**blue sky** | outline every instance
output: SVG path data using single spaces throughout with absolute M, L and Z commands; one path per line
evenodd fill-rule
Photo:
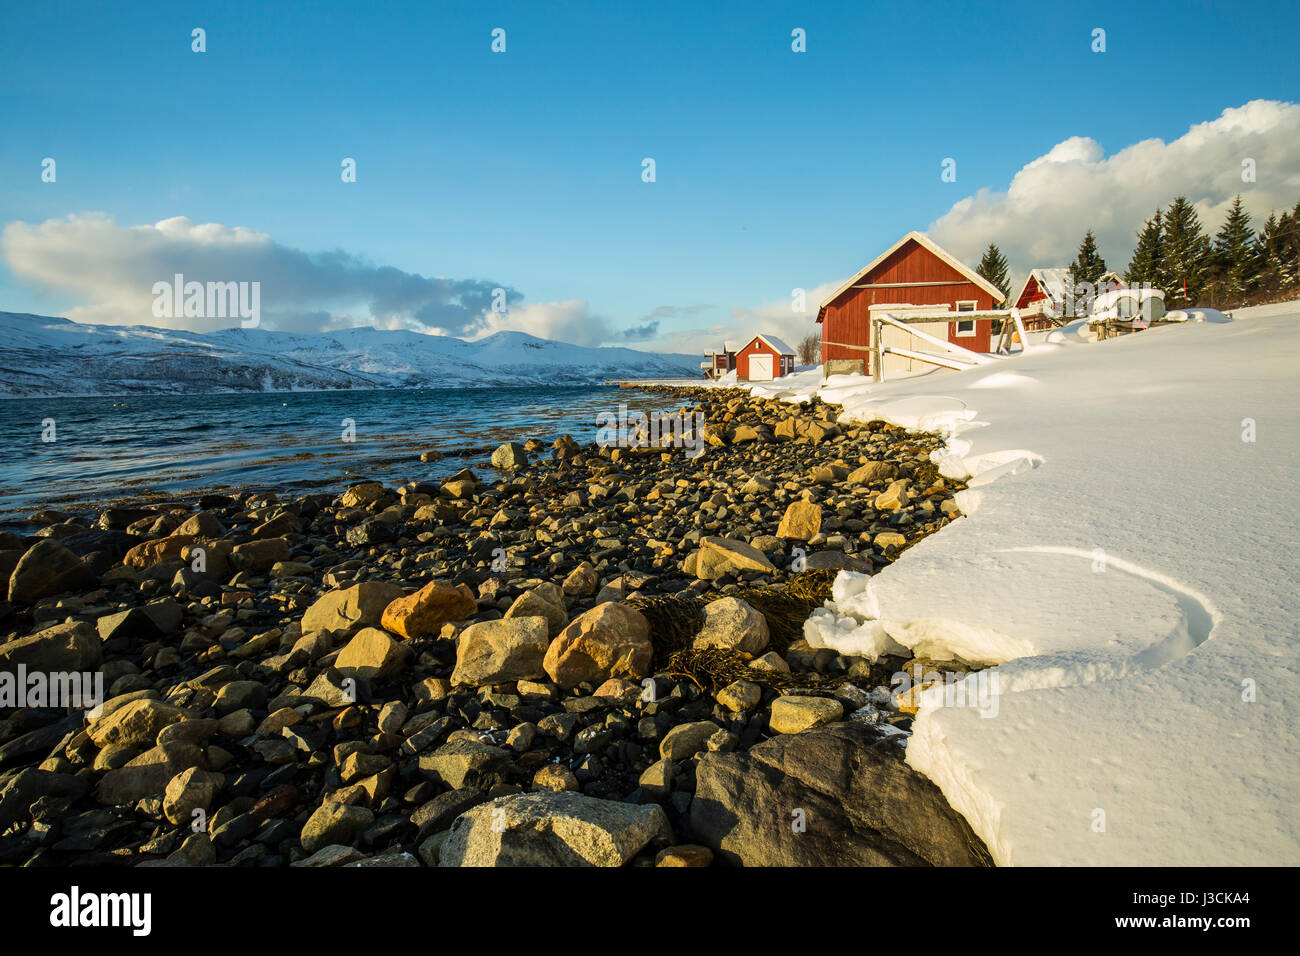
M 1170 141 L 1250 100 L 1296 101 L 1300 4 L 1290 3 L 889 4 L 575 4 L 422 2 L 407 4 L 7 4 L 0 19 L 0 227 L 102 212 L 122 228 L 173 218 L 245 228 L 308 254 L 340 249 L 362 260 L 424 276 L 487 280 L 521 291 L 525 303 L 582 302 L 582 315 L 602 319 L 600 337 L 659 318 L 655 342 L 688 341 L 688 330 L 717 329 L 769 304 L 847 277 L 909 229 L 924 229 L 979 189 L 1004 190 L 1022 167 L 1073 137 L 1088 137 L 1109 154 L 1149 137 Z M 0 310 L 63 314 L 85 303 L 86 293 L 11 257 L 0 269 Z M 959 238 L 960 253 L 992 240 L 1015 247 L 1015 237 L 992 234 Z M 1077 246 L 1080 222 L 1062 222 L 1058 246 Z M 357 159 L 357 183 L 339 181 L 343 157 Z M 207 53 L 191 53 L 191 28 L 207 30 Z M 40 161 L 56 158 L 57 182 L 41 183 Z M 956 158 L 957 182 L 941 182 L 940 162 Z M 807 30 L 807 53 L 790 50 L 795 27 Z M 641 182 L 642 158 L 655 159 L 657 182 Z M 489 50 L 495 27 L 506 29 L 506 53 Z M 1106 29 L 1106 53 L 1092 53 L 1092 30 Z

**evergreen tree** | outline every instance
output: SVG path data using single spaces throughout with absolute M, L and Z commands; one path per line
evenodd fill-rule
M 1255 257 L 1255 267 L 1259 288 L 1268 296 L 1272 296 L 1280 289 L 1284 271 L 1281 249 L 1281 232 L 1277 215 L 1271 212 L 1255 241 L 1254 249 Z
M 1290 213 L 1284 213 L 1279 220 L 1280 254 L 1282 269 L 1282 288 L 1286 291 L 1294 290 L 1300 283 L 1300 202 L 1299 201 Z
M 1173 308 L 1197 305 L 1204 295 L 1208 269 L 1211 259 L 1210 243 L 1202 228 L 1199 218 L 1192 203 L 1183 195 L 1173 201 L 1164 217 L 1164 249 L 1161 287 L 1166 293 L 1166 303 Z M 1187 294 L 1184 300 L 1184 285 Z
M 1257 277 L 1256 261 L 1253 252 L 1252 243 L 1254 233 L 1250 225 L 1250 217 L 1243 206 L 1241 197 L 1237 194 L 1213 245 L 1213 274 L 1216 293 L 1215 301 L 1234 306 L 1241 304 L 1254 289 Z
M 1090 309 L 1097 282 L 1107 270 L 1106 264 L 1097 247 L 1094 235 L 1090 228 L 1082 240 L 1075 260 L 1071 265 L 1067 292 L 1072 292 L 1074 301 L 1074 315 L 1084 314 Z
M 977 268 L 977 273 L 1002 292 L 1005 296 L 1010 297 L 1010 285 L 1007 273 L 1008 263 L 996 244 L 990 243 Z
M 1124 277 L 1130 286 L 1136 286 L 1144 283 L 1153 286 L 1158 286 L 1162 266 L 1164 235 L 1161 209 L 1157 208 L 1152 218 L 1146 221 L 1138 236 L 1137 244 Z

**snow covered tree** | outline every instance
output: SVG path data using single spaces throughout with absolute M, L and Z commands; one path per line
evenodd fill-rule
M 1240 305 L 1254 289 L 1258 272 L 1253 246 L 1254 233 L 1250 225 L 1251 218 L 1244 208 L 1240 195 L 1237 194 L 1213 243 L 1212 264 L 1212 287 L 1214 304 Z
M 1161 211 L 1158 207 L 1152 218 L 1147 220 L 1138 235 L 1137 244 L 1124 276 L 1130 286 L 1135 286 L 1145 283 L 1157 288 L 1161 273 L 1163 250 L 1163 224 Z
M 996 244 L 990 243 L 977 268 L 977 273 L 1002 292 L 1006 296 L 1010 296 L 1010 285 L 1007 272 L 1008 262 Z
M 1107 270 L 1106 262 L 1099 252 L 1094 235 L 1090 228 L 1082 240 L 1075 261 L 1071 264 L 1068 284 L 1074 295 L 1066 297 L 1074 300 L 1073 315 L 1083 315 L 1090 309 L 1097 282 Z
M 1164 215 L 1164 236 L 1162 284 L 1157 284 L 1166 291 L 1166 303 L 1171 307 L 1191 306 L 1199 303 L 1204 295 L 1208 268 L 1211 262 L 1211 250 L 1209 238 L 1205 234 L 1193 204 L 1184 196 L 1177 196 Z

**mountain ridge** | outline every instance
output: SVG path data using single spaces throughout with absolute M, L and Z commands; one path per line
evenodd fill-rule
M 61 317 L 0 311 L 0 397 L 75 395 L 304 391 L 362 389 L 591 385 L 617 378 L 698 377 L 699 357 L 679 354 L 657 355 L 623 347 L 580 347 L 507 329 L 474 341 L 404 330 L 386 330 L 365 326 L 313 334 L 237 328 L 200 332 L 149 326 L 114 326 L 80 323 Z

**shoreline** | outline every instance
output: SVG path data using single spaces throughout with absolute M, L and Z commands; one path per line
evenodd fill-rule
M 955 517 L 954 484 L 939 477 L 928 457 L 940 439 L 881 424 L 839 423 L 833 405 L 797 406 L 710 386 L 646 385 L 636 390 L 680 396 L 705 416 L 705 454 L 692 460 L 682 448 L 599 448 L 571 440 L 498 447 L 491 475 L 468 467 L 438 483 L 357 483 L 341 493 L 170 496 L 185 509 L 110 507 L 84 525 L 52 519 L 34 537 L 0 533 L 11 598 L 1 616 L 0 669 L 74 661 L 105 671 L 109 700 L 98 720 L 0 710 L 0 824 L 28 824 L 0 849 L 0 862 L 286 865 L 319 856 L 409 865 L 483 862 L 477 836 L 488 801 L 513 813 L 572 814 L 590 828 L 602 812 L 648 819 L 645 841 L 614 862 L 640 865 L 874 863 L 986 864 L 988 853 L 933 786 L 900 759 L 912 718 L 887 686 L 906 658 L 873 662 L 813 649 L 802 639 L 802 620 L 827 597 L 838 569 L 874 572 Z M 812 839 L 771 839 L 760 814 L 730 812 L 757 793 L 778 808 L 795 799 L 840 816 Z M 915 818 L 913 831 L 880 835 L 878 813 Z M 190 833 L 177 807 L 210 812 L 206 832 Z M 98 838 L 79 837 L 65 821 L 104 818 Z M 769 769 L 796 763 L 817 770 L 801 780 Z M 848 795 L 831 778 L 853 763 Z M 868 795 L 887 784 L 906 806 Z

